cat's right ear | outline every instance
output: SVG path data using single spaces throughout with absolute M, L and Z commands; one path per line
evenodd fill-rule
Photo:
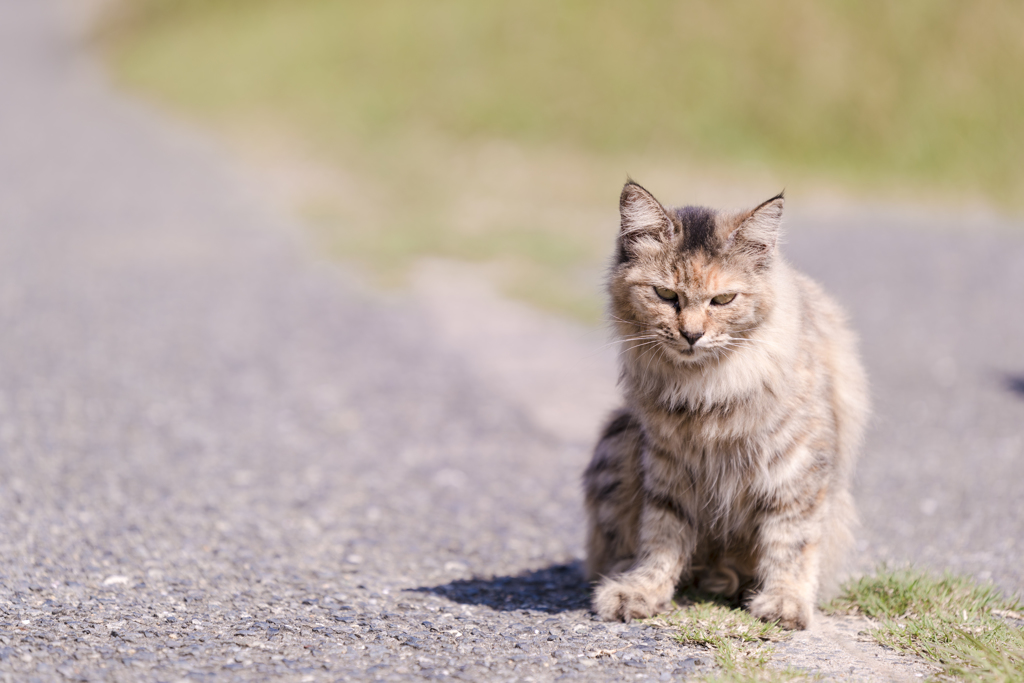
M 741 222 L 725 240 L 724 250 L 744 254 L 755 261 L 758 267 L 768 267 L 775 252 L 778 241 L 784 203 L 784 193 L 781 193 L 764 202 L 740 218 Z
M 662 243 L 674 237 L 674 226 L 665 209 L 648 191 L 630 179 L 625 185 L 620 196 L 620 222 L 619 243 L 624 256 L 635 252 L 638 247 L 653 240 L 657 243 Z

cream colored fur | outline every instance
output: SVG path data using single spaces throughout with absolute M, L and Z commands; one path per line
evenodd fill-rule
M 623 190 L 618 256 L 609 276 L 611 318 L 623 343 L 620 374 L 626 406 L 611 417 L 584 478 L 589 523 L 587 573 L 596 584 L 593 607 L 605 619 L 645 618 L 666 608 L 680 582 L 741 599 L 755 615 L 794 628 L 807 627 L 819 589 L 833 579 L 851 540 L 855 514 L 848 488 L 867 413 L 865 378 L 841 310 L 815 283 L 793 270 L 776 252 L 784 199 L 779 196 L 750 211 L 730 214 L 692 207 L 668 210 L 632 181 Z

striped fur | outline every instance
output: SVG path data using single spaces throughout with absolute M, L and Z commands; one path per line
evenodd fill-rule
M 743 601 L 754 615 L 790 628 L 806 628 L 821 587 L 833 579 L 850 542 L 855 513 L 848 488 L 867 413 L 866 381 L 842 313 L 814 282 L 792 270 L 776 253 L 784 198 L 780 195 L 747 212 L 727 213 L 692 207 L 665 210 L 646 190 L 631 181 L 623 189 L 617 258 L 609 276 L 612 321 L 623 344 L 620 363 L 625 405 L 609 419 L 583 478 L 588 519 L 587 578 L 595 582 L 594 609 L 602 618 L 628 620 L 652 615 L 667 608 L 678 584 L 690 584 Z

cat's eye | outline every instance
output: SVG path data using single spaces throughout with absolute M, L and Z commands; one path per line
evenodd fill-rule
M 725 305 L 733 301 L 737 295 L 736 293 L 728 293 L 722 294 L 716 296 L 711 299 L 711 303 L 714 305 Z
M 655 287 L 655 292 L 661 299 L 674 302 L 678 300 L 678 295 L 675 291 L 662 287 Z

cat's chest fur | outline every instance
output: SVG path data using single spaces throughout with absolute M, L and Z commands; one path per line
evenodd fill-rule
M 821 371 L 822 360 L 813 353 L 801 352 L 801 343 L 771 343 L 789 333 L 791 342 L 814 332 L 800 314 L 800 297 L 794 293 L 787 304 L 778 307 L 763 327 L 765 334 L 754 344 L 719 363 L 698 369 L 682 368 L 626 378 L 627 397 L 642 428 L 644 443 L 641 459 L 642 471 L 650 486 L 671 493 L 678 501 L 689 501 L 694 516 L 714 535 L 729 535 L 751 526 L 760 511 L 780 496 L 787 497 L 805 481 L 808 470 L 831 468 L 828 441 L 834 430 L 827 375 Z
M 791 428 L 808 416 L 799 410 L 823 390 L 817 359 L 801 352 L 798 345 L 772 343 L 787 321 L 773 321 L 765 325 L 768 334 L 756 340 L 757 344 L 733 354 L 716 364 L 696 369 L 664 367 L 657 373 L 634 374 L 629 358 L 625 359 L 624 376 L 627 402 L 633 406 L 651 444 L 693 465 L 699 462 L 704 465 L 722 460 L 752 462 L 770 459 L 774 452 L 792 440 Z M 792 312 L 781 310 L 774 313 L 776 318 L 792 318 Z
M 778 459 L 771 435 L 771 422 L 756 406 L 762 401 L 747 397 L 727 403 L 700 406 L 652 407 L 639 411 L 644 443 L 641 455 L 641 471 L 648 487 L 667 492 L 677 501 L 688 502 L 691 514 L 700 521 L 705 532 L 718 536 L 733 535 L 737 530 L 747 527 L 763 496 L 774 484 L 772 462 Z

